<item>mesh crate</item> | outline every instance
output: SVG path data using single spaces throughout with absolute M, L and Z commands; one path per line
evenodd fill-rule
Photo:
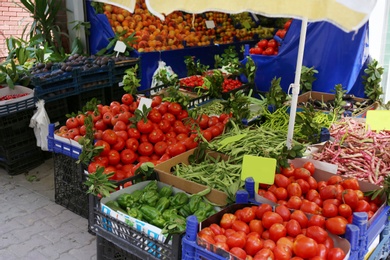
M 80 93 L 77 98 L 78 105 L 77 110 L 81 110 L 85 105 L 85 104 L 93 98 L 95 98 L 100 101 L 100 103 L 104 105 L 107 104 L 106 101 L 106 90 L 103 88 L 99 89 L 96 89 Z
M 112 72 L 111 67 L 107 65 L 107 66 L 88 69 L 89 70 L 84 70 L 78 69 L 77 72 L 77 79 L 78 89 L 80 93 L 88 91 L 95 89 L 99 89 L 107 87 L 112 85 L 111 76 Z
M 35 89 L 35 94 L 37 98 L 42 99 L 46 101 L 52 101 L 64 98 L 70 96 L 78 94 L 77 83 L 77 74 L 75 70 L 69 72 L 64 72 L 64 73 L 52 78 L 47 78 L 39 77 L 32 77 L 32 84 Z
M 115 63 L 113 66 L 112 75 L 112 83 L 117 83 L 122 82 L 123 78 L 123 77 L 126 73 L 125 72 L 126 70 L 133 67 L 138 64 L 139 59 L 131 58 L 131 60 L 128 60 L 116 62 Z
M 64 125 L 67 119 L 65 115 L 69 113 L 67 98 L 63 98 L 65 99 L 61 99 L 51 102 L 46 102 L 45 105 L 45 109 L 49 117 L 51 123 L 59 122 L 59 125 Z
M 13 135 L 6 138 L 6 133 L 1 141 L 0 146 L 0 150 L 3 149 L 12 149 L 19 146 L 24 144 L 26 142 L 31 142 L 31 140 L 35 140 L 33 141 L 36 142 L 36 139 L 33 128 L 29 128 L 25 127 L 24 128 L 16 129 L 14 130 Z
M 32 155 L 27 158 L 23 158 L 12 163 L 5 161 L 0 160 L 0 167 L 4 168 L 9 175 L 16 175 L 28 172 L 28 171 L 33 169 L 37 167 L 43 163 L 44 159 L 42 155 L 42 152 L 39 152 L 40 150 L 35 153 L 31 154 Z
M 5 143 L 9 143 L 9 139 L 16 138 L 22 135 L 26 132 L 33 130 L 29 126 L 31 118 L 33 115 L 33 109 L 28 109 L 15 113 L 13 113 L 7 116 L 1 117 L 0 124 L 0 140 L 1 144 L 5 145 Z
M 108 104 L 113 101 L 117 101 L 121 102 L 121 99 L 123 95 L 127 93 L 123 88 L 124 87 L 117 85 L 119 84 L 114 84 L 114 85 L 108 88 L 106 88 L 106 96 L 107 98 L 106 103 Z
M 113 260 L 111 259 L 120 260 L 141 260 L 142 258 L 137 257 L 117 246 L 113 243 L 109 241 L 98 235 L 96 237 L 97 255 L 97 259 L 100 260 Z
M 164 243 L 139 231 L 125 223 L 106 214 L 101 212 L 99 208 L 94 209 L 95 222 L 94 227 L 96 235 L 103 237 L 122 249 L 141 259 L 162 259 L 166 260 L 181 259 L 181 235 L 176 234 L 172 236 L 172 244 Z
M 81 217 L 88 218 L 88 197 L 87 193 L 88 187 L 82 183 L 84 183 L 83 169 L 82 165 L 76 163 L 77 160 L 72 158 L 65 155 L 55 153 L 53 154 L 54 168 L 55 199 L 55 203 L 56 203 L 68 209 Z
M 0 105 L 0 118 L 3 117 L 8 116 L 11 114 L 19 112 L 28 109 L 34 109 L 35 107 L 36 98 L 34 96 L 33 90 L 30 89 L 25 87 L 19 86 L 14 86 L 16 87 L 12 90 L 7 88 L 8 89 L 0 89 L 0 96 L 3 96 L 17 94 L 26 94 L 28 95 L 22 97 L 10 100 L 5 101 L 1 101 L 2 105 Z
M 21 160 L 25 158 L 28 158 L 35 153 L 37 153 L 41 152 L 41 150 L 37 145 L 36 140 L 34 135 L 34 138 L 30 138 L 24 141 L 19 141 L 7 147 L 5 146 L 0 146 L 0 160 L 5 161 L 9 164 L 12 164 L 17 161 Z

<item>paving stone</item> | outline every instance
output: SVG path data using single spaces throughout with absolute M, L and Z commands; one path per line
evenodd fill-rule
M 73 249 L 69 251 L 69 255 L 70 253 L 74 258 L 75 259 L 81 260 L 90 259 L 96 259 L 96 250 L 97 252 L 96 245 L 96 239 L 95 239 L 88 245 L 84 246 L 81 248 Z
M 7 248 L 11 245 L 18 243 L 19 243 L 18 238 L 13 235 L 12 233 L 8 232 L 9 233 L 4 233 L 0 235 L 0 250 L 6 249 Z M 1 253 L 0 255 L 1 257 Z
M 22 259 L 32 259 L 26 257 L 33 252 L 52 244 L 51 242 L 38 234 L 39 235 L 34 235 L 34 238 L 27 240 L 27 241 L 12 245 L 8 247 L 9 250 Z
M 20 257 L 17 256 L 10 251 L 11 250 L 5 249 L 0 249 L 0 253 L 1 259 L 14 260 L 20 260 Z
M 72 233 L 74 234 L 78 234 L 80 231 L 80 229 L 76 227 L 69 222 L 65 222 L 67 223 L 62 223 L 58 228 L 54 228 L 50 230 L 42 232 L 39 234 L 41 235 L 52 242 L 52 243 L 56 243 L 63 237 L 68 235 Z
M 10 232 L 14 232 L 18 230 L 22 230 L 26 228 L 26 226 L 22 223 L 20 223 L 17 219 L 17 215 L 12 215 L 11 214 L 12 218 L 5 220 L 1 223 L 0 229 L 0 233 L 2 234 L 6 234 Z M 14 211 L 13 213 L 15 213 Z
M 36 235 L 42 232 L 51 230 L 53 229 L 51 226 L 44 222 L 40 220 L 35 222 L 30 226 L 26 227 L 23 229 L 19 229 L 14 231 L 13 234 L 21 240 L 25 238 L 30 238 L 34 240 L 35 240 L 35 235 Z

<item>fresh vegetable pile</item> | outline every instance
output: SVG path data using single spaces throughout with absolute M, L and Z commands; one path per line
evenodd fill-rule
M 380 185 L 382 185 L 385 177 L 390 174 L 390 131 L 382 131 L 376 132 L 366 128 L 365 123 L 356 120 L 352 118 L 345 118 L 329 127 L 330 135 L 335 139 L 331 142 L 327 142 L 320 152 L 312 154 L 314 159 L 338 165 L 338 174 L 342 176 L 350 177 Z
M 320 215 L 327 220 L 330 225 L 326 225 L 327 230 L 336 235 L 341 235 L 345 233 L 346 223 L 352 223 L 352 216 L 353 212 L 366 212 L 369 220 L 381 205 L 382 202 L 379 197 L 374 200 L 364 196 L 359 184 L 355 178 L 350 178 L 344 179 L 338 175 L 333 175 L 326 181 L 317 181 L 313 176 L 315 168 L 312 162 L 307 162 L 300 168 L 295 168 L 292 164 L 286 168 L 282 168 L 280 173 L 275 174 L 274 184 L 258 190 L 258 194 L 273 202 L 286 206 L 290 209 L 296 210 L 300 210 L 306 213 Z
M 278 54 L 278 50 L 279 44 L 276 40 L 272 39 L 268 40 L 267 39 L 263 39 L 259 41 L 255 47 L 251 48 L 250 47 L 249 53 L 252 54 L 262 55 L 271 56 L 276 55 Z
M 131 193 L 124 193 L 120 195 L 114 200 L 108 201 L 105 205 L 110 208 L 128 215 L 139 220 L 149 223 L 163 229 L 163 233 L 181 233 L 185 231 L 186 225 L 186 218 L 190 215 L 194 215 L 202 221 L 208 217 L 216 213 L 214 207 L 203 199 L 203 196 L 210 192 L 210 188 L 197 194 L 189 195 L 184 192 L 180 192 L 174 193 L 171 186 L 165 186 L 159 188 L 157 181 L 151 181 L 141 190 L 137 190 Z
M 204 76 L 197 75 L 193 75 L 185 78 L 180 79 L 180 86 L 184 88 L 188 88 L 196 90 L 197 89 L 206 89 L 207 91 L 208 87 L 204 84 Z M 225 93 L 241 87 L 243 84 L 240 80 L 234 79 L 225 78 L 222 83 L 222 92 Z M 214 74 L 209 74 L 212 75 Z
M 198 232 L 198 236 L 197 243 L 209 249 L 214 248 L 225 250 L 236 257 L 236 259 L 251 259 L 255 260 L 272 259 L 344 259 L 346 253 L 340 248 L 334 246 L 334 241 L 324 228 L 328 220 L 322 219 L 320 222 L 312 218 L 308 219 L 307 215 L 298 209 L 292 212 L 285 206 L 281 205 L 276 206 L 274 210 L 269 204 L 261 204 L 258 206 L 248 206 L 231 213 L 224 213 L 219 223 L 214 223 Z
M 198 75 L 194 75 L 184 78 L 180 79 L 180 86 L 185 87 L 195 88 L 196 87 L 202 87 L 204 83 L 203 78 L 202 76 Z
M 122 98 L 122 102 L 114 101 L 109 105 L 95 104 L 89 104 L 85 112 L 81 112 L 69 118 L 64 126 L 59 129 L 55 134 L 78 141 L 82 139 L 84 145 L 88 126 L 93 134 L 88 138 L 96 140 L 91 151 L 87 156 L 88 172 L 95 172 L 97 167 L 105 167 L 105 173 L 114 172 L 113 180 L 120 180 L 133 176 L 135 170 L 144 162 L 150 162 L 157 164 L 190 149 L 197 147 L 198 143 L 198 134 L 202 135 L 205 140 L 210 140 L 222 133 L 228 120 L 227 115 L 219 117 L 215 116 L 210 117 L 203 115 L 196 120 L 188 118 L 188 111 L 183 109 L 177 102 L 163 102 L 159 96 L 154 97 L 151 109 L 137 110 L 139 100 L 134 99 L 132 95 L 126 93 Z M 89 151 L 83 147 L 83 151 Z

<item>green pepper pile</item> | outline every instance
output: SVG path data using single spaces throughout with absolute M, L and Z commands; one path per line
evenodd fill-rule
M 188 195 L 184 192 L 177 192 L 175 195 L 171 186 L 158 187 L 157 181 L 151 181 L 141 190 L 136 190 L 130 194 L 126 193 L 121 194 L 114 200 L 106 202 L 106 206 L 112 209 L 123 213 L 156 226 L 162 229 L 164 234 L 172 234 L 185 232 L 186 226 L 186 218 L 191 215 L 195 215 L 199 222 L 216 213 L 214 206 L 207 201 L 203 196 L 209 193 L 212 189 L 208 189 L 196 194 Z

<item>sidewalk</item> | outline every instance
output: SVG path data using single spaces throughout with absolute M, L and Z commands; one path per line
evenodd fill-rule
M 54 188 L 53 165 L 52 159 L 47 159 L 45 163 L 25 174 L 13 176 L 8 175 L 1 167 L 0 169 L 0 259 L 14 260 L 18 259 L 37 260 L 78 259 L 82 260 L 89 259 L 96 259 L 96 237 L 87 232 L 87 220 L 68 210 L 54 202 Z

